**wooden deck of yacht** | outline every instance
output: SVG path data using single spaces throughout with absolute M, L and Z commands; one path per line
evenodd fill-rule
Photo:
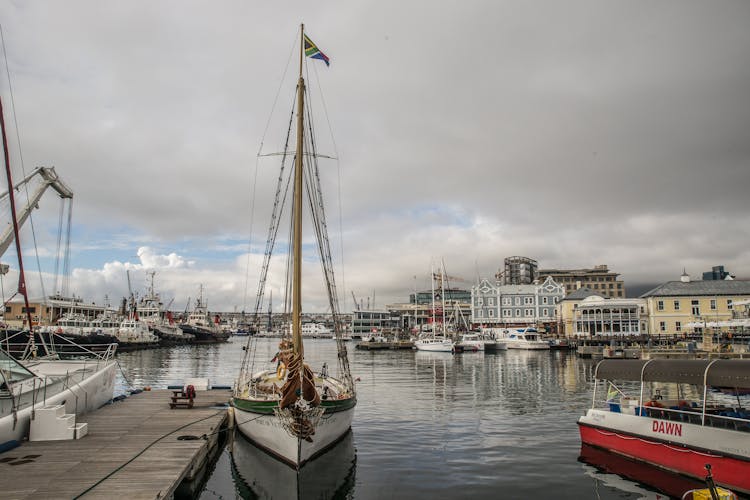
M 171 498 L 182 482 L 194 480 L 217 449 L 220 431 L 227 421 L 228 411 L 224 406 L 231 396 L 228 390 L 198 391 L 193 408 L 170 409 L 172 390 L 157 390 L 134 395 L 81 417 L 79 421 L 88 423 L 88 434 L 79 440 L 63 441 L 25 442 L 19 447 L 0 454 L 0 498 L 27 499 L 80 498 L 91 499 L 110 499 L 116 497 L 135 499 Z

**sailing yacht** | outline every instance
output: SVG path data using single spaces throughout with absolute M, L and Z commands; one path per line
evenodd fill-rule
M 436 309 L 435 300 L 436 293 L 434 283 L 436 276 L 434 269 L 431 272 L 432 305 L 431 312 L 431 326 L 429 333 L 421 335 L 414 343 L 414 347 L 420 351 L 443 352 L 455 352 L 455 344 L 453 340 L 448 337 L 446 326 L 445 304 L 444 271 L 444 266 L 441 265 L 440 284 L 441 286 L 440 295 L 442 303 L 441 309 L 442 313 L 442 320 L 440 323 L 440 332 L 436 332 L 437 318 L 435 313 Z
M 297 470 L 313 458 L 325 452 L 346 436 L 351 426 L 357 399 L 354 384 L 349 368 L 346 346 L 343 341 L 345 322 L 339 310 L 319 176 L 312 123 L 305 104 L 306 88 L 302 70 L 305 56 L 323 60 L 328 64 L 328 59 L 304 33 L 303 24 L 300 31 L 299 74 L 296 96 L 296 144 L 291 180 L 284 177 L 284 155 L 277 187 L 276 196 L 256 302 L 255 314 L 256 324 L 260 322 L 260 306 L 264 294 L 266 278 L 280 219 L 286 197 L 285 188 L 291 184 L 292 211 L 290 261 L 291 301 L 291 312 L 291 331 L 281 338 L 278 353 L 273 360 L 278 363 L 267 368 L 256 369 L 256 338 L 249 338 L 231 402 L 234 409 L 237 428 L 248 440 Z M 325 362 L 317 372 L 306 362 L 301 319 L 302 305 L 302 231 L 303 189 L 307 195 L 320 256 L 337 345 L 338 372 L 333 376 Z
M 13 448 L 22 440 L 30 437 L 30 428 L 42 409 L 63 407 L 67 422 L 75 425 L 69 415 L 78 415 L 97 408 L 112 399 L 115 387 L 116 363 L 114 356 L 118 344 L 109 344 L 103 352 L 95 353 L 52 332 L 46 335 L 34 331 L 27 292 L 19 234 L 19 228 L 25 218 L 21 219 L 17 216 L 2 104 L 0 99 L 0 127 L 2 134 L 9 200 L 13 231 L 7 238 L 14 240 L 18 258 L 19 272 L 18 291 L 24 298 L 28 339 L 22 354 L 16 359 L 10 355 L 9 337 L 0 347 L 0 452 Z M 73 193 L 55 176 L 51 180 L 59 192 L 71 198 Z M 74 359 L 60 359 L 58 352 L 63 350 Z M 4 238 L 0 246 L 6 249 L 10 242 Z

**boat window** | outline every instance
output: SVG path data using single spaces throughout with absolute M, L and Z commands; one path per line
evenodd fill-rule
M 27 369 L 16 360 L 10 356 L 5 352 L 0 350 L 0 372 L 2 372 L 2 382 L 4 383 L 21 381 L 29 378 L 33 378 L 34 374 Z

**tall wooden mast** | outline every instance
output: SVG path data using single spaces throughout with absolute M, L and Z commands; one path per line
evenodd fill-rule
M 301 330 L 301 275 L 302 247 L 302 213 L 303 191 L 303 151 L 304 139 L 303 135 L 304 127 L 304 99 L 305 85 L 303 77 L 304 40 L 304 24 L 301 24 L 299 70 L 297 109 L 297 124 L 296 145 L 293 211 L 293 241 L 292 326 L 294 353 L 301 356 L 304 354 Z

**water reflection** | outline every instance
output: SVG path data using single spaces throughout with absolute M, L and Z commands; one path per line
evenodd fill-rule
M 582 444 L 579 460 L 596 468 L 598 472 L 590 471 L 588 475 L 594 480 L 595 488 L 602 485 L 615 488 L 623 491 L 636 492 L 635 488 L 647 498 L 664 498 L 664 493 L 673 498 L 681 498 L 686 491 L 699 488 L 705 488 L 705 483 L 680 475 L 671 473 L 644 463 L 634 461 L 613 453 L 608 452 L 598 448 Z M 633 481 L 642 486 L 656 489 L 659 493 L 634 485 L 629 481 Z
M 255 446 L 239 434 L 235 435 L 231 448 L 231 472 L 237 497 L 245 499 L 276 499 L 280 500 L 293 499 L 336 499 L 351 498 L 355 484 L 356 464 L 356 456 L 352 432 L 350 431 L 329 451 L 304 465 L 300 471 L 296 471 Z

